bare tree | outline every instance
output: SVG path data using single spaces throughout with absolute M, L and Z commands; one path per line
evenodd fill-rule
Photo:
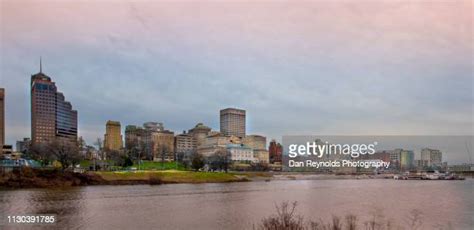
M 98 152 L 100 156 L 101 160 L 105 160 L 105 152 L 103 150 L 103 143 L 102 139 L 98 137 L 95 143 L 94 143 L 97 147 Z
M 78 147 L 77 143 L 73 141 L 67 140 L 55 140 L 47 144 L 47 152 L 53 156 L 53 158 L 61 163 L 61 166 L 63 171 L 67 168 L 76 164 L 80 162 L 81 158 Z
M 42 166 L 46 166 L 47 165 L 52 161 L 55 159 L 53 157 L 48 150 L 48 147 L 46 143 L 38 143 L 36 144 L 31 144 L 29 148 L 28 147 L 27 155 L 31 158 L 40 162 Z
M 87 145 L 85 147 L 85 158 L 89 160 L 91 160 L 95 158 L 94 154 L 95 150 L 95 148 L 93 146 Z
M 164 145 L 159 145 L 157 151 L 158 154 L 160 158 L 161 162 L 164 162 L 166 157 L 169 153 L 170 150 L 169 150 L 168 146 Z
M 204 167 L 205 163 L 205 161 L 204 157 L 200 154 L 196 152 L 193 152 L 193 155 L 191 157 L 191 167 L 196 171 L 197 171 L 203 167 Z
M 123 163 L 121 155 L 119 151 L 115 150 L 108 150 L 107 153 L 109 160 L 111 160 L 113 161 L 115 166 L 121 166 Z
M 207 161 L 209 166 L 212 170 L 223 170 L 228 173 L 228 169 L 231 163 L 231 159 L 230 152 L 224 149 L 219 149 L 221 150 L 217 150 L 214 154 L 209 157 L 208 157 Z
M 303 216 L 297 215 L 295 210 L 298 202 L 293 202 L 290 206 L 289 202 L 285 201 L 280 205 L 276 205 L 277 214 L 264 219 L 258 229 L 267 230 L 304 230 L 305 226 L 303 222 Z

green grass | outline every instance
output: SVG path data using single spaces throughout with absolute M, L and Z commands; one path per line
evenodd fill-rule
M 162 162 L 146 161 L 142 161 L 139 168 L 137 162 L 134 162 L 134 164 L 135 165 L 131 166 L 141 170 L 185 170 L 184 166 L 180 163 L 172 162 Z
M 80 163 L 79 163 L 82 168 L 88 168 L 93 165 L 94 161 L 92 160 L 81 160 Z M 110 165 L 112 166 L 114 162 L 111 160 L 107 160 L 104 162 L 106 162 Z M 97 163 L 103 162 L 105 161 L 97 160 L 96 164 Z
M 143 161 L 140 165 L 140 170 L 185 170 L 183 164 L 174 162 L 166 162 L 160 163 L 162 162 L 147 161 Z M 87 160 L 82 160 L 79 165 L 83 168 L 89 168 L 93 163 L 93 161 Z M 137 162 L 134 162 L 133 166 L 129 167 L 129 168 L 133 167 L 138 169 L 139 168 Z M 116 167 L 114 166 L 113 165 L 113 161 L 108 160 L 108 162 L 111 167 Z M 118 165 L 116 168 L 120 168 Z
M 83 168 L 89 168 L 89 167 L 91 164 L 90 160 L 83 160 L 80 162 L 80 166 Z
M 245 180 L 246 176 L 240 176 L 232 173 L 212 172 L 200 172 L 186 171 L 169 170 L 165 171 L 140 171 L 132 172 L 128 171 L 116 172 L 93 172 L 100 176 L 104 179 L 109 181 L 126 180 L 138 180 L 147 181 L 151 178 L 157 178 L 161 181 L 165 183 L 211 183 L 232 182 L 241 181 Z

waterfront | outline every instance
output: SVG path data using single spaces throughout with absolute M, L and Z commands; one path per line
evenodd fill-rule
M 238 183 L 204 184 L 173 184 L 153 186 L 146 185 L 124 186 L 92 186 L 53 190 L 49 189 L 0 190 L 1 214 L 6 215 L 58 213 L 56 228 L 90 229 L 250 229 L 263 218 L 275 213 L 274 206 L 282 201 L 298 201 L 298 212 L 308 219 L 319 219 L 328 220 L 334 215 L 343 216 L 350 213 L 355 214 L 362 220 L 368 219 L 376 210 L 395 223 L 404 226 L 411 210 L 417 209 L 422 212 L 423 229 L 432 229 L 437 227 L 450 225 L 455 229 L 472 229 L 474 212 L 474 199 L 472 195 L 474 180 L 470 179 L 463 181 L 403 181 L 375 179 L 362 180 L 276 180 L 268 182 L 261 181 Z

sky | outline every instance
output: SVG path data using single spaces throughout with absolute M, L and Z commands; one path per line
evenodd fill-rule
M 30 76 L 38 72 L 40 55 L 43 60 L 43 72 L 51 77 L 79 114 L 79 134 L 91 145 L 97 137 L 103 137 L 107 120 L 119 120 L 123 126 L 153 121 L 163 122 L 166 128 L 179 133 L 201 122 L 218 131 L 219 127 L 219 110 L 230 106 L 247 110 L 247 133 L 262 135 L 280 140 L 283 135 L 472 135 L 474 131 L 473 56 L 473 7 L 471 1 L 367 1 L 344 0 L 326 1 L 98 1 L 20 1 L 1 0 L 1 72 L 0 87 L 6 88 L 6 142 L 12 144 L 24 137 L 30 137 Z

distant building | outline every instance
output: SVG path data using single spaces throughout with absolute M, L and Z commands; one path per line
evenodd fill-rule
M 164 131 L 164 128 L 163 123 L 155 122 L 146 122 L 143 124 L 144 130 L 143 143 L 145 151 L 146 157 L 149 159 L 153 160 L 155 156 L 154 155 L 154 148 L 153 134 L 157 132 Z
M 266 137 L 258 135 L 248 135 L 243 138 L 242 139 L 242 143 L 247 146 L 254 149 L 266 149 Z
M 155 122 L 145 122 L 143 125 L 144 129 L 150 132 L 155 132 L 162 131 L 164 130 L 164 126 L 163 123 Z
M 241 138 L 234 136 L 225 136 L 219 133 L 207 136 L 203 143 L 203 144 L 198 147 L 197 148 L 197 153 L 207 157 L 212 155 L 218 151 L 221 150 L 225 150 L 228 144 L 242 144 L 241 139 Z
M 121 131 L 121 125 L 119 121 L 112 121 L 110 120 L 106 122 L 106 132 L 104 136 L 104 147 L 108 150 L 115 150 L 117 151 L 123 148 L 123 143 Z
M 50 77 L 42 73 L 41 62 L 40 65 L 40 72 L 31 76 L 31 132 L 32 144 L 52 141 L 58 139 L 77 141 L 77 111 L 72 109 L 72 105 L 67 101 L 62 93 L 57 91 L 57 87 Z
M 225 147 L 230 154 L 232 162 L 233 161 L 245 163 L 249 163 L 257 161 L 255 160 L 252 148 L 248 147 L 243 144 L 229 144 Z
M 174 147 L 174 132 L 172 132 L 168 130 L 162 130 L 164 131 L 160 131 L 152 132 L 151 134 L 153 146 L 153 153 L 154 155 L 153 160 L 156 161 L 173 161 L 175 156 Z
M 141 127 L 133 125 L 127 125 L 125 129 L 125 148 L 129 150 L 133 149 L 142 150 L 144 147 L 145 130 Z
M 427 162 L 420 159 L 416 159 L 414 165 L 419 169 L 424 169 L 422 168 L 427 167 Z
M 406 170 L 406 169 L 410 169 L 414 167 L 414 152 L 410 150 L 403 150 L 401 151 L 400 152 L 400 168 Z
M 474 172 L 474 164 L 464 163 L 465 164 L 454 165 L 450 165 L 448 166 L 448 170 L 451 172 Z
M 5 145 L 5 90 L 4 88 L 0 88 L 0 147 L 4 145 Z
M 150 160 L 161 160 L 164 155 L 165 160 L 168 161 L 174 159 L 174 152 L 175 146 L 174 133 L 165 129 L 163 123 L 155 122 L 145 122 L 142 127 L 134 125 L 127 125 L 125 129 L 125 146 L 127 150 L 139 151 L 142 154 L 141 157 Z
M 273 140 L 270 142 L 269 149 L 269 162 L 272 164 L 278 163 L 281 164 L 282 162 L 282 155 L 283 149 L 281 144 L 276 142 L 277 141 Z
M 29 138 L 23 138 L 23 140 L 20 140 L 16 141 L 16 151 L 19 152 L 25 153 L 29 148 L 31 141 L 31 139 Z
M 196 141 L 193 136 L 189 133 L 186 133 L 186 131 L 183 131 L 183 133 L 175 136 L 175 152 L 178 153 L 189 153 L 196 149 Z
M 264 163 L 269 163 L 269 151 L 265 149 L 253 149 L 254 157 L 257 162 Z
M 196 126 L 188 131 L 189 134 L 192 135 L 195 141 L 195 146 L 196 148 L 203 144 L 207 136 L 210 135 L 211 130 L 212 129 L 206 126 L 202 124 L 204 123 L 198 123 Z
M 236 136 L 241 138 L 245 137 L 246 133 L 246 111 L 244 110 L 232 108 L 228 108 L 220 111 L 220 131 L 223 135 L 228 136 Z
M 78 111 L 72 110 L 72 106 L 70 102 L 66 101 L 64 96 L 62 92 L 57 92 L 56 95 L 56 137 L 64 140 L 67 139 L 77 141 L 77 112 Z
M 266 137 L 258 135 L 247 135 L 242 139 L 242 143 L 247 146 L 251 148 L 252 148 L 255 160 L 259 162 L 265 163 L 269 163 L 269 153 L 266 147 Z
M 391 155 L 392 151 L 382 150 L 380 151 L 378 151 L 373 154 L 368 154 L 360 155 L 359 159 L 362 160 L 380 160 L 386 162 L 390 162 L 391 160 Z
M 5 155 L 7 154 L 11 154 L 13 153 L 13 149 L 12 145 L 3 145 L 2 147 L 2 151 L 1 153 Z
M 431 167 L 434 166 L 438 166 L 438 167 L 442 166 L 442 152 L 439 150 L 431 149 L 427 148 L 423 148 L 421 151 L 421 161 L 423 166 Z
M 400 154 L 402 150 L 403 149 L 396 149 L 392 151 L 390 151 L 390 160 L 395 163 L 395 161 L 398 165 L 400 161 Z

